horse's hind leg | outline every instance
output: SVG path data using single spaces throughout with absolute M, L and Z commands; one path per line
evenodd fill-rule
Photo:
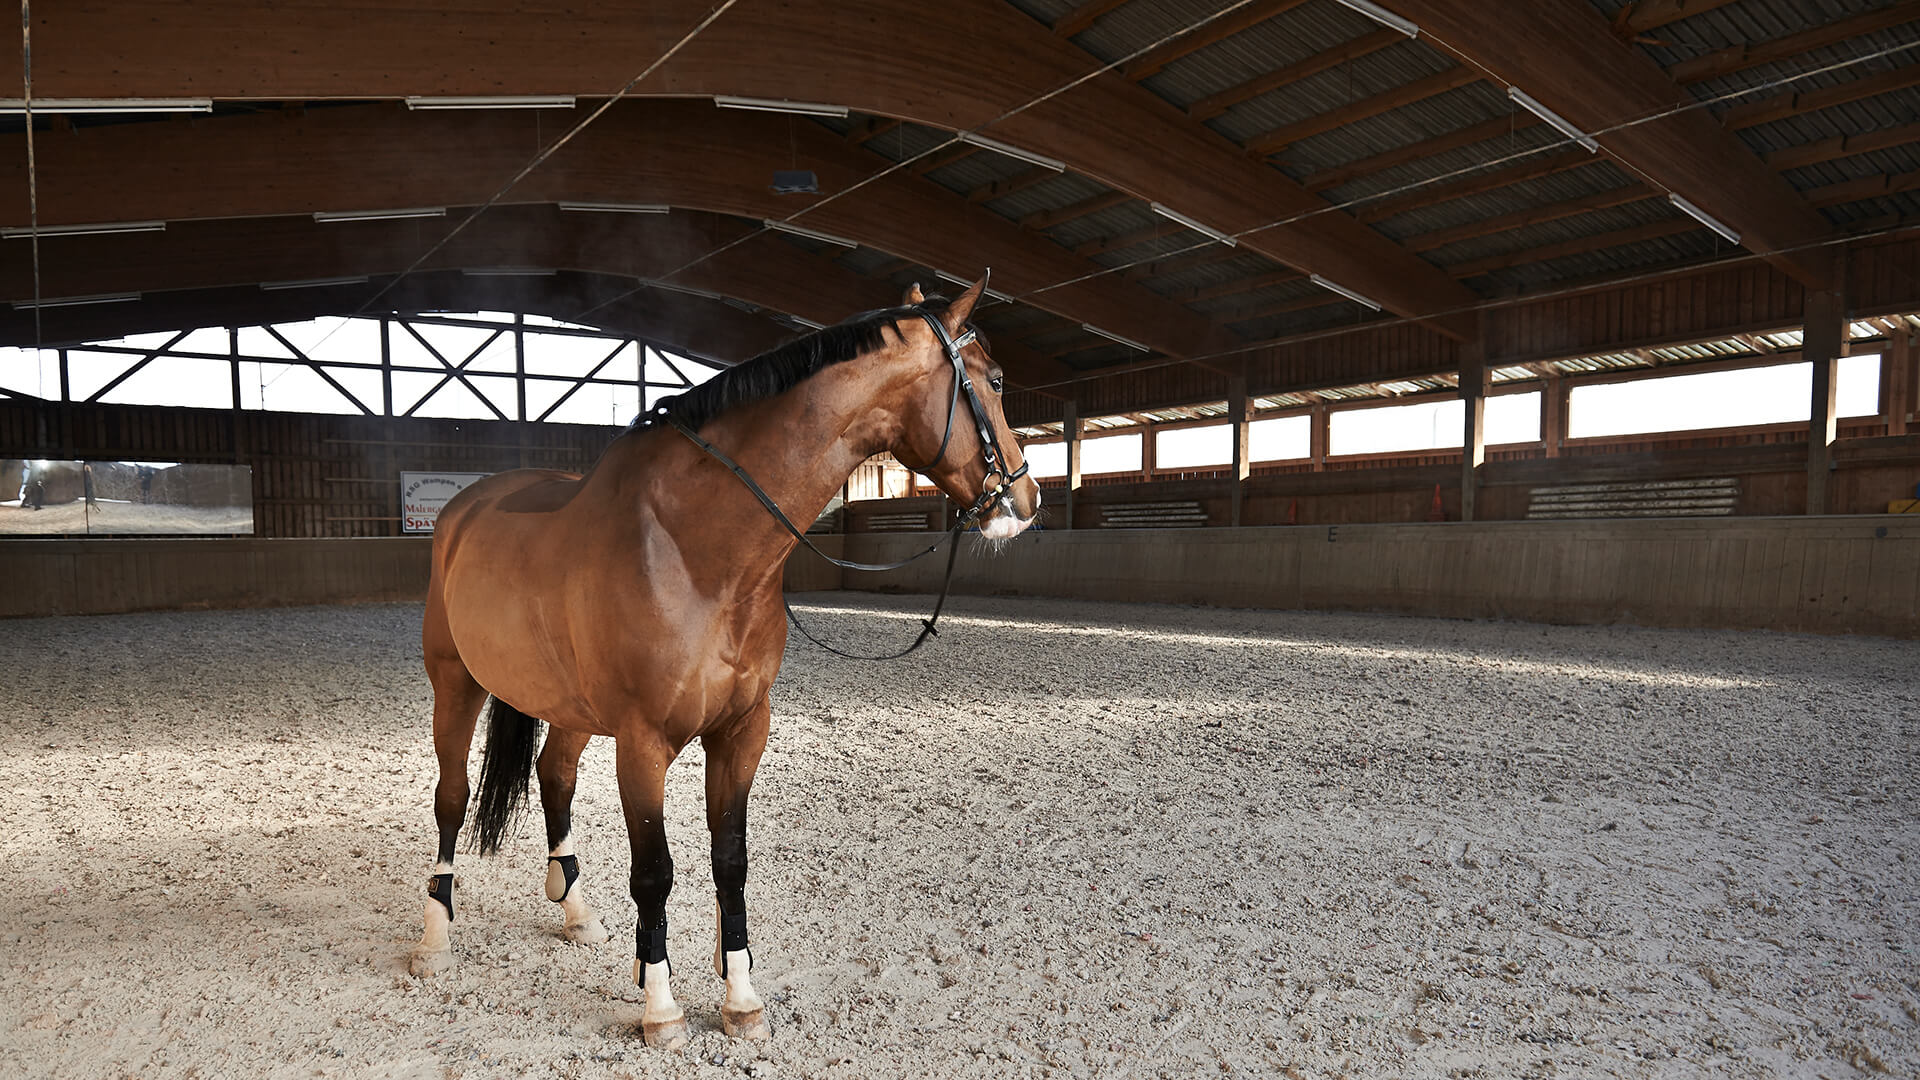
M 571 834 L 571 807 L 574 796 L 578 759 L 592 736 L 551 727 L 538 760 L 538 775 L 549 848 L 546 893 L 548 899 L 561 905 L 564 917 L 563 934 L 569 941 L 591 945 L 606 941 L 609 934 L 584 899 Z
M 715 970 L 727 983 L 721 1013 L 723 1030 L 730 1036 L 754 1040 L 771 1038 L 762 1002 L 750 984 L 751 954 L 748 943 L 745 894 L 747 871 L 746 817 L 749 791 L 768 738 L 770 703 L 764 700 L 729 729 L 702 736 L 707 755 L 706 792 L 708 822 L 712 841 L 712 863 L 717 895 Z
M 428 632 L 427 670 L 434 690 L 433 735 L 439 773 L 434 805 L 438 834 L 438 849 L 425 907 L 423 937 L 410 959 L 409 970 L 416 976 L 434 975 L 451 967 L 454 961 L 449 931 L 453 915 L 453 862 L 458 832 L 465 818 L 469 792 L 467 761 L 473 735 L 486 694 L 451 650 L 436 655 L 434 635 Z

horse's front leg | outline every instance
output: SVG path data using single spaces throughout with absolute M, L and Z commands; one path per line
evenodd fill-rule
M 616 754 L 618 782 L 632 850 L 631 891 L 638 909 L 634 979 L 646 991 L 642 1028 L 645 1044 L 671 1050 L 683 1049 L 688 1041 L 688 1027 L 683 1011 L 672 996 L 666 945 L 666 906 L 673 882 L 673 867 L 663 819 L 665 774 L 677 751 L 653 732 L 645 730 L 618 737 Z
M 771 1038 L 763 1003 L 752 988 L 749 976 L 752 960 L 748 939 L 745 891 L 747 868 L 746 822 L 749 791 L 768 738 L 770 704 L 765 698 L 752 710 L 729 728 L 702 737 L 707 756 L 706 775 L 707 813 L 712 842 L 712 862 L 717 894 L 715 969 L 727 984 L 721 1013 L 723 1030 L 730 1036 L 755 1040 Z
M 582 944 L 599 944 L 609 938 L 605 928 L 585 900 L 571 834 L 571 808 L 574 795 L 578 761 L 591 736 L 551 727 L 537 763 L 539 782 L 549 847 L 546 893 L 549 900 L 561 905 L 564 919 L 562 933 L 568 940 Z

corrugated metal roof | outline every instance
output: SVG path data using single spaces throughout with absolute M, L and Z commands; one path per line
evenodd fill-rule
M 1438 72 L 1457 66 L 1457 62 L 1413 38 L 1234 106 L 1210 123 L 1217 131 L 1242 144 L 1255 137 L 1303 121 L 1395 89 Z
M 1017 220 L 1031 213 L 1065 207 L 1110 190 L 1096 182 L 1076 174 L 1062 173 L 1033 186 L 984 203 L 989 209 L 1007 218 Z

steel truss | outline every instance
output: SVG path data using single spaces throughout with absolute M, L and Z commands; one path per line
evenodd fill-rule
M 365 416 L 412 417 L 449 383 L 458 382 L 497 419 L 545 422 L 584 387 L 599 385 L 637 389 L 643 408 L 648 390 L 686 390 L 696 385 L 681 364 L 700 362 L 678 357 L 642 337 L 613 335 L 577 327 L 527 323 L 525 315 L 515 314 L 511 322 L 466 316 L 410 315 L 365 316 L 363 320 L 379 324 L 380 358 L 376 361 L 318 360 L 294 343 L 274 323 L 224 327 L 229 349 L 215 352 L 176 348 L 183 340 L 207 327 L 176 331 L 156 349 L 105 343 L 80 343 L 47 350 L 58 353 L 59 397 L 44 400 L 93 405 L 154 362 L 170 358 L 225 361 L 230 365 L 230 408 L 242 408 L 241 364 L 252 363 L 309 369 Z M 552 375 L 527 370 L 527 334 L 591 339 L 609 346 L 603 357 L 582 375 Z M 73 397 L 69 352 L 128 357 L 128 364 L 83 398 Z M 452 326 L 492 331 L 460 358 L 432 341 L 422 328 Z M 395 411 L 394 373 L 423 373 L 440 377 L 403 410 Z M 378 371 L 381 375 L 381 399 L 376 403 L 349 389 L 328 369 Z M 513 371 L 474 371 L 469 367 L 503 338 L 512 337 Z M 514 380 L 516 415 L 509 415 L 471 377 Z M 256 355 L 240 349 L 241 332 L 254 329 L 264 332 L 289 353 L 283 356 Z M 534 383 L 563 384 L 565 389 L 537 415 L 528 416 L 528 385 Z M 636 349 L 638 379 L 610 379 L 602 373 L 630 346 Z M 394 360 L 394 342 L 403 334 L 435 361 L 432 365 Z M 0 398 L 43 400 L 25 392 L 0 389 Z M 648 378 L 655 366 L 663 367 L 672 380 Z

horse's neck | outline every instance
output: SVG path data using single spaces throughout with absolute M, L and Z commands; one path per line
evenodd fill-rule
M 700 434 L 740 465 L 800 531 L 804 533 L 860 464 L 883 446 L 891 418 L 872 402 L 846 392 L 848 387 L 830 373 L 819 375 L 782 395 L 734 409 L 710 422 Z M 672 529 L 678 523 L 698 528 L 708 554 L 727 553 L 726 563 L 745 572 L 759 572 L 787 555 L 797 543 L 741 482 L 723 470 L 691 441 L 669 427 L 661 434 L 680 444 L 669 459 L 675 472 L 683 478 L 704 461 L 699 490 L 676 491 L 670 505 L 656 505 L 655 514 Z

